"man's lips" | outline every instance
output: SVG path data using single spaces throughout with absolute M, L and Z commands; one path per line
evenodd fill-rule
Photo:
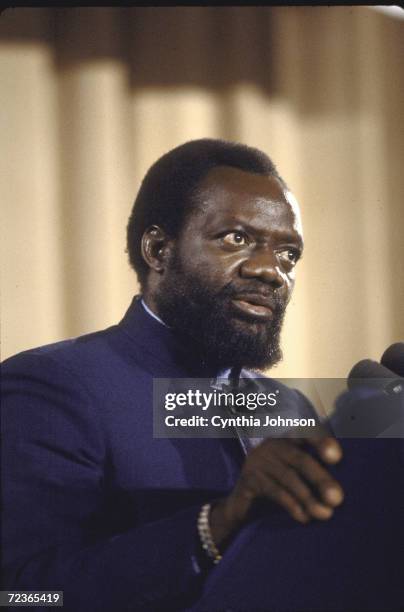
M 255 318 L 268 319 L 272 318 L 274 309 L 273 303 L 269 299 L 257 294 L 247 294 L 238 296 L 232 299 L 233 305 L 241 312 Z

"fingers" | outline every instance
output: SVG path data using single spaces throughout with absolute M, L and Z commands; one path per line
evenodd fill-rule
M 304 523 L 311 519 L 326 520 L 332 516 L 335 508 L 342 503 L 344 495 L 341 487 L 322 464 L 305 449 L 301 441 L 288 439 L 266 439 L 248 455 L 239 479 L 228 499 L 229 520 L 245 520 L 255 498 L 264 497 L 276 503 L 286 510 L 295 520 Z M 305 440 L 315 448 L 322 459 L 333 463 L 341 458 L 342 452 L 336 440 L 327 436 L 326 438 Z
M 325 463 L 334 464 L 341 460 L 343 454 L 341 446 L 339 442 L 334 437 L 329 434 L 329 429 L 328 431 L 322 423 L 315 428 L 312 436 L 308 437 L 307 436 L 299 438 L 292 434 L 289 439 L 294 440 L 294 443 L 298 445 L 310 444 L 317 452 L 320 457 Z
M 277 503 L 287 511 L 291 516 L 293 518 L 299 522 L 306 523 L 311 519 L 303 509 L 301 505 L 297 502 L 295 497 L 291 494 L 280 484 L 279 484 L 274 480 L 268 480 L 263 488 L 266 497 Z
M 298 520 L 297 515 L 305 518 L 300 522 L 306 522 L 311 518 L 315 518 L 321 520 L 325 520 L 331 517 L 333 513 L 333 509 L 328 505 L 323 504 L 319 499 L 314 496 L 311 489 L 294 467 L 290 467 L 274 455 L 265 465 L 265 473 L 270 481 L 275 481 L 279 487 L 283 488 L 288 495 L 293 501 L 293 512 L 289 513 Z M 290 502 L 287 508 L 285 504 L 284 506 L 289 511 L 292 505 Z
M 306 452 L 297 446 L 292 446 L 284 441 L 280 441 L 272 450 L 282 462 L 295 470 L 295 474 L 299 479 L 303 478 L 311 490 L 318 496 L 318 500 L 312 495 L 308 496 L 304 493 L 305 497 L 303 499 L 300 489 L 295 489 L 300 498 L 304 503 L 304 507 L 317 518 L 328 518 L 332 513 L 326 512 L 315 505 L 321 502 L 331 510 L 343 502 L 343 490 L 338 483 L 318 461 Z
M 287 490 L 282 482 L 278 482 L 271 474 L 270 478 L 265 472 L 252 471 L 249 473 L 245 473 L 241 478 L 232 495 L 234 504 L 232 508 L 237 508 L 237 511 L 241 511 L 245 514 L 247 509 L 246 504 L 250 505 L 253 498 L 260 497 L 264 497 L 278 504 L 283 508 L 296 520 L 302 523 L 308 522 L 310 518 L 296 499 L 294 495 Z
M 319 457 L 325 462 L 330 464 L 334 464 L 340 461 L 343 455 L 341 446 L 337 440 L 332 437 L 329 436 L 325 437 L 318 437 L 306 438 L 306 441 L 317 450 Z

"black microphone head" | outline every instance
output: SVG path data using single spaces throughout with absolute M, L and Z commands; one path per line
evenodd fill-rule
M 400 377 L 404 377 L 404 342 L 398 342 L 393 344 L 384 352 L 382 357 L 381 362 L 384 366 L 400 376 Z
M 377 379 L 395 379 L 396 377 L 395 373 L 377 362 L 369 359 L 364 359 L 357 363 L 351 370 L 348 376 L 348 388 L 351 390 L 357 386 L 363 384 L 365 379 L 369 379 L 369 383 L 376 382 Z

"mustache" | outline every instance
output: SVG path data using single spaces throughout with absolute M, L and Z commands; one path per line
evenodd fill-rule
M 222 298 L 238 298 L 238 299 L 252 295 L 262 297 L 271 307 L 276 312 L 283 312 L 287 305 L 287 301 L 283 298 L 274 290 L 267 286 L 259 286 L 251 284 L 245 284 L 241 285 L 234 282 L 230 282 L 218 292 L 217 297 Z

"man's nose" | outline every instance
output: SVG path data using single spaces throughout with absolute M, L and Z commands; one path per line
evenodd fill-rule
M 275 288 L 279 288 L 283 286 L 285 282 L 285 278 L 276 255 L 273 251 L 263 250 L 250 255 L 248 260 L 244 261 L 239 272 L 243 278 L 258 278 L 271 285 Z

